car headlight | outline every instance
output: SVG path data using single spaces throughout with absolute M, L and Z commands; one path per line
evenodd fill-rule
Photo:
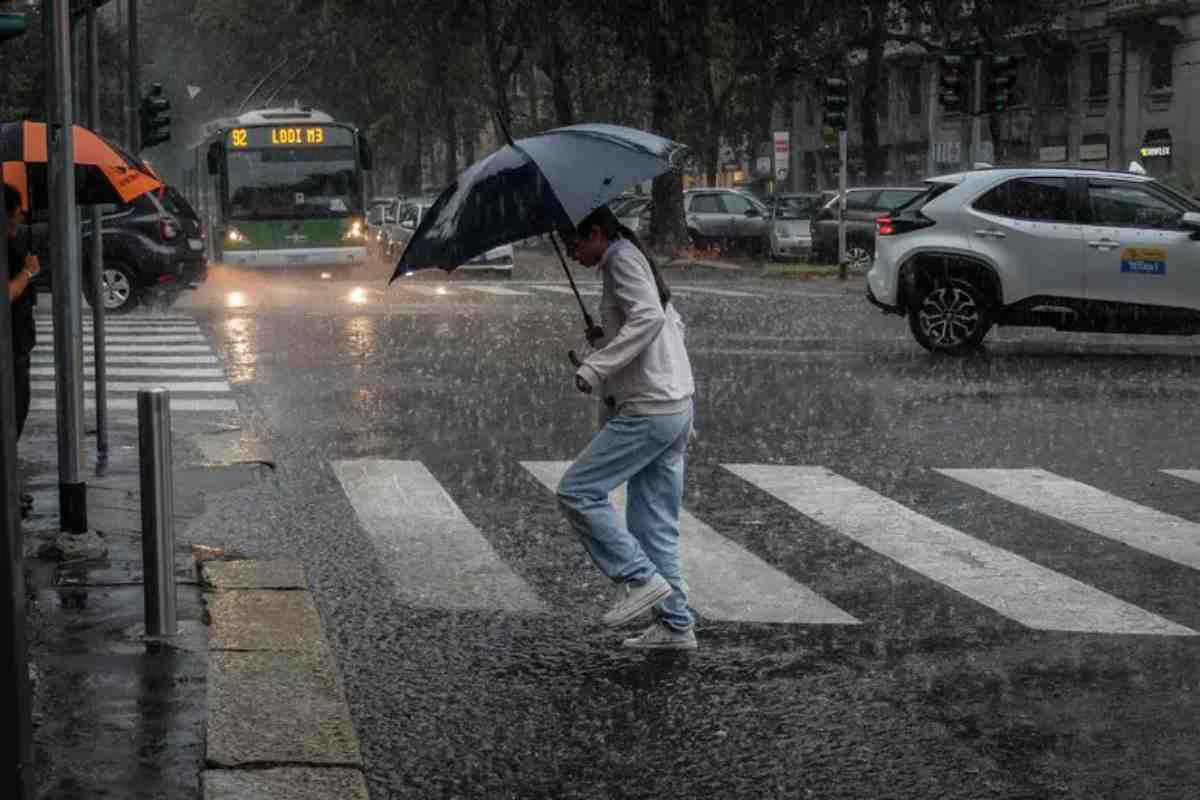
M 245 234 L 235 227 L 231 227 L 227 229 L 226 238 L 227 242 L 236 245 L 245 245 L 250 243 L 250 239 Z

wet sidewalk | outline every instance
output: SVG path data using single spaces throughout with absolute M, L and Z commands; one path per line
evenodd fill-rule
M 145 638 L 137 433 L 132 421 L 112 424 L 107 463 L 96 461 L 94 434 L 85 439 L 89 529 L 107 546 L 104 558 L 81 558 L 55 551 L 59 536 L 55 420 L 53 414 L 32 414 L 18 448 L 20 473 L 34 500 L 33 515 L 25 521 L 27 629 L 32 680 L 37 797 L 57 800 L 115 798 L 199 798 L 205 751 L 207 640 L 204 599 L 191 549 L 180 532 L 204 509 L 206 495 L 246 481 L 227 467 L 207 466 L 205 454 L 195 446 L 193 437 L 219 435 L 223 426 L 176 421 L 173 427 L 178 635 L 171 638 Z

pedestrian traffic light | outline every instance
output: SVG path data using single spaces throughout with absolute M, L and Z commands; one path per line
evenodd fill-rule
M 844 78 L 830 78 L 825 79 L 824 125 L 837 131 L 843 131 L 847 129 L 848 89 L 848 83 Z
M 25 13 L 16 11 L 2 10 L 0 13 L 0 41 L 4 41 L 18 37 L 25 33 L 27 26 L 27 18 Z
M 953 113 L 964 111 L 964 56 L 954 54 L 944 54 L 940 60 L 939 91 L 939 101 L 944 111 Z
M 171 140 L 170 126 L 171 118 L 166 112 L 170 110 L 170 103 L 163 95 L 163 88 L 161 84 L 156 83 L 151 85 L 149 92 L 141 101 L 139 109 L 139 117 L 141 137 L 140 142 L 143 149 Z
M 992 110 L 998 112 L 1006 111 L 1011 101 L 1016 82 L 1016 59 L 1010 55 L 996 54 L 991 56 L 988 81 L 988 98 Z

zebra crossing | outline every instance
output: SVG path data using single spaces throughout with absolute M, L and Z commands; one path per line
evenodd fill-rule
M 107 407 L 112 412 L 136 412 L 136 393 L 139 389 L 157 386 L 166 387 L 171 393 L 172 413 L 205 414 L 236 412 L 238 407 L 223 369 L 209 341 L 193 318 L 183 315 L 156 315 L 110 318 L 105 321 L 105 340 Z M 31 413 L 54 413 L 56 406 L 52 318 L 46 313 L 35 316 L 39 343 L 31 355 Z M 84 388 L 85 412 L 95 409 L 94 332 L 91 318 L 83 320 Z
M 1196 636 L 1199 632 L 1106 592 L 934 520 L 822 466 L 724 464 L 722 468 L 764 494 L 776 498 L 802 516 L 1006 618 L 1034 630 L 1103 635 Z M 544 598 L 510 568 L 420 461 L 332 461 L 333 471 L 385 566 L 393 572 L 400 597 L 419 606 L 463 610 L 497 610 L 546 615 L 552 598 Z M 680 518 L 681 554 L 693 604 L 703 618 L 716 621 L 851 626 L 865 623 L 684 510 Z M 937 469 L 936 473 L 1076 528 L 1200 571 L 1200 525 L 1043 470 L 1031 469 Z M 542 486 L 553 492 L 570 461 L 521 461 L 520 466 Z M 1162 470 L 1164 475 L 1200 483 L 1200 470 Z M 613 504 L 624 509 L 624 487 L 613 493 Z

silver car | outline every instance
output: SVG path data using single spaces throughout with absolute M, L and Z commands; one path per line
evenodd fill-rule
M 695 247 L 704 248 L 719 244 L 726 244 L 756 250 L 767 249 L 768 225 L 768 212 L 764 205 L 747 194 L 730 189 L 689 189 L 684 192 L 684 207 L 689 235 Z
M 811 222 L 821 207 L 822 195 L 815 193 L 774 195 L 770 208 L 769 227 L 769 255 L 770 260 L 806 257 L 811 253 L 812 245 Z

